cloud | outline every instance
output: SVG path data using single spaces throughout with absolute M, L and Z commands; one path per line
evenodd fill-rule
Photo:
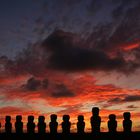
M 27 108 L 15 107 L 11 106 L 7 106 L 5 107 L 1 107 L 0 109 L 0 113 L 1 111 L 2 115 L 6 115 L 11 114 L 9 115 L 13 114 L 11 115 L 15 114 L 13 115 L 21 114 L 21 111 L 23 113 L 26 109 Z
M 140 95 L 127 95 L 121 98 L 119 97 L 114 98 L 109 100 L 108 103 L 120 103 L 125 102 L 123 103 L 129 102 L 133 102 L 140 101 Z
M 88 38 L 88 42 L 90 42 L 93 46 L 104 50 L 112 53 L 112 52 L 116 52 L 114 53 L 121 51 L 123 55 L 125 52 L 122 50 L 128 47 L 129 45 L 134 44 L 137 42 L 139 45 L 140 41 L 140 29 L 139 27 L 140 23 L 139 21 L 140 17 L 139 13 L 140 11 L 140 7 L 138 3 L 138 1 L 133 2 L 132 0 L 129 1 L 122 1 L 118 2 L 120 3 L 119 5 L 112 13 L 115 17 L 115 19 L 112 19 L 110 23 L 100 24 L 99 24 L 94 28 L 92 33 L 91 34 Z M 131 6 L 131 1 L 134 4 L 132 5 Z M 121 17 L 122 18 L 117 18 L 117 17 Z M 137 47 L 139 46 L 138 44 Z
M 42 85 L 43 89 L 47 89 L 49 84 L 49 80 L 47 79 L 43 79 L 42 81 Z
M 67 97 L 65 98 L 70 97 L 74 97 L 75 95 L 72 91 L 67 88 L 64 84 L 59 84 L 61 85 L 56 85 L 55 91 L 51 93 L 51 96 L 55 98 L 56 98 Z
M 128 107 L 127 105 L 127 108 L 132 109 L 136 109 L 137 107 L 133 105 L 129 105 Z
M 27 80 L 27 84 L 23 85 L 27 90 L 32 91 L 36 91 L 41 85 L 41 84 L 40 80 L 38 80 L 33 77 L 31 77 L 31 78 Z
M 27 83 L 21 86 L 21 87 L 26 90 L 29 91 L 36 91 L 40 89 L 47 89 L 48 87 L 49 82 L 48 79 L 39 80 L 34 77 L 29 78 L 26 82 Z
M 18 75 L 29 74 L 34 76 L 38 76 L 43 75 L 50 69 L 52 70 L 65 71 L 72 71 L 70 72 L 77 71 L 89 70 L 108 71 L 118 71 L 126 73 L 136 69 L 140 67 L 139 61 L 128 61 L 124 58 L 123 53 L 118 53 L 112 57 L 109 55 L 110 51 L 110 47 L 105 47 L 104 49 L 104 45 L 99 44 L 94 46 L 94 42 L 92 47 L 90 47 L 92 38 L 87 40 L 81 38 L 75 34 L 70 32 L 66 32 L 62 30 L 56 30 L 51 34 L 46 38 L 46 39 L 41 42 L 38 42 L 34 44 L 30 44 L 30 46 L 17 56 L 15 60 L 9 60 L 5 61 L 2 65 L 3 67 L 3 71 L 5 71 L 5 75 Z M 134 55 L 138 56 L 139 52 L 135 50 Z M 107 45 L 110 46 L 110 44 Z
M 133 102 L 140 101 L 140 95 L 130 95 L 126 96 L 123 100 L 122 98 L 122 101 L 127 102 Z
M 75 39 L 75 35 L 71 33 L 62 31 L 63 30 L 56 30 L 47 38 L 44 41 L 42 45 L 48 53 L 48 51 L 50 52 L 50 56 L 48 60 L 48 67 L 61 70 L 72 70 L 70 71 L 77 70 L 95 69 L 102 70 L 114 70 L 124 66 L 125 65 L 125 61 L 121 58 L 117 57 L 118 58 L 110 58 L 104 51 L 93 49 L 95 48 L 90 49 L 83 47 L 83 43 L 78 41 L 76 43 Z
M 110 99 L 108 102 L 111 103 L 118 103 L 122 101 L 121 99 L 117 97 L 117 98 Z
M 43 74 L 46 68 L 45 67 L 45 63 L 44 65 L 45 61 L 43 60 L 42 59 L 43 55 L 42 53 L 42 49 L 40 49 L 40 45 L 39 42 L 37 42 L 33 44 L 29 44 L 29 46 L 25 49 L 23 49 L 23 51 L 17 54 L 17 55 L 14 60 L 9 59 L 5 59 L 5 61 L 0 68 L 0 69 L 2 68 L 4 72 L 5 70 L 5 75 L 10 76 L 15 76 L 24 75 L 28 74 L 36 76 L 41 74 L 42 72 Z M 1 75 L 3 75 L 2 73 Z M 2 61 L 2 58 L 1 59 Z
M 18 75 L 29 74 L 35 76 L 39 76 L 47 73 L 48 69 L 54 70 L 65 71 L 71 71 L 69 72 L 78 71 L 88 70 L 107 71 L 117 71 L 125 73 L 131 73 L 140 67 L 139 57 L 140 55 L 139 47 L 140 45 L 140 35 L 139 8 L 140 10 L 139 4 L 135 6 L 127 9 L 122 20 L 118 20 L 118 22 L 115 20 L 108 24 L 98 24 L 88 36 L 81 35 L 81 36 L 74 33 L 63 30 L 56 30 L 44 39 L 33 44 L 29 44 L 29 46 L 20 53 L 18 55 L 14 60 L 6 60 L 2 66 L 3 71 L 0 75 L 4 75 L 3 74 L 5 70 L 5 75 Z M 36 20 L 36 24 L 39 25 L 44 25 L 42 16 Z M 130 52 L 134 59 L 132 61 L 127 59 L 131 57 Z

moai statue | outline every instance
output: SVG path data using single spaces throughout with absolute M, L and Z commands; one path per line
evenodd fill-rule
M 124 112 L 123 117 L 124 117 L 123 124 L 123 131 L 126 133 L 130 133 L 132 128 L 132 125 L 131 116 L 130 112 Z
M 28 116 L 27 130 L 27 133 L 34 133 L 35 131 L 35 125 L 34 120 L 34 116 L 30 115 L 32 116 Z
M 50 131 L 51 134 L 56 134 L 57 132 L 58 124 L 57 119 L 57 115 L 53 114 L 50 116 L 51 122 L 49 123 Z
M 11 120 L 11 116 L 6 116 L 5 119 L 5 132 L 7 133 L 11 133 L 12 131 L 12 125 Z
M 45 133 L 46 132 L 46 128 L 45 117 L 43 116 L 39 116 L 38 121 L 38 126 L 37 124 L 38 128 L 38 133 Z
M 85 126 L 84 117 L 83 115 L 79 115 L 78 117 L 77 128 L 77 133 L 81 133 L 80 134 L 84 133 Z
M 114 114 L 110 114 L 109 117 L 108 125 L 108 129 L 110 133 L 115 133 L 117 128 L 117 126 L 116 115 Z
M 21 115 L 17 115 L 16 118 L 15 127 L 16 133 L 23 133 L 23 127 L 22 116 Z
M 92 116 L 90 120 L 92 131 L 92 133 L 99 133 L 100 132 L 101 118 L 99 115 L 99 108 L 97 107 L 93 107 L 92 110 Z
M 68 120 L 70 120 L 70 116 L 68 115 L 63 115 L 62 129 L 62 133 L 65 134 L 69 134 L 70 132 L 71 122 Z

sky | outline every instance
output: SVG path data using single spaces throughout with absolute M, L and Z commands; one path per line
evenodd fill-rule
M 85 118 L 87 132 L 91 131 L 90 120 L 92 107 L 100 107 L 100 115 L 102 118 L 101 131 L 108 131 L 107 124 L 109 114 L 116 114 L 118 123 L 117 131 L 122 131 L 123 112 L 131 112 L 131 118 L 133 122 L 133 131 L 140 131 L 140 123 L 139 119 L 140 113 L 140 42 L 140 4 L 139 0 L 23 0 L 0 0 L 0 83 L 0 121 L 4 127 L 4 119 L 5 115 L 11 115 L 13 124 L 15 121 L 15 116 L 19 114 L 23 115 L 23 121 L 26 126 L 27 116 L 31 114 L 35 116 L 35 120 L 36 124 L 39 115 L 45 115 L 47 124 L 50 122 L 49 115 L 53 113 L 58 114 L 58 122 L 61 124 L 63 114 L 70 114 L 72 124 L 71 131 L 75 132 L 76 128 L 77 116 L 83 114 Z M 61 131 L 61 126 L 59 126 L 59 131 Z

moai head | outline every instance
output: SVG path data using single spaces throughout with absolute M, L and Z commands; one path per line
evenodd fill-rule
M 97 107 L 93 107 L 92 109 L 92 113 L 94 116 L 98 116 L 99 114 L 99 108 Z
M 78 117 L 78 121 L 81 122 L 85 121 L 84 120 L 84 116 L 83 115 L 79 115 Z
M 5 119 L 6 122 L 10 122 L 11 120 L 11 116 L 6 116 Z
M 30 115 L 29 117 L 28 115 L 28 122 L 33 122 L 34 120 L 34 116 Z
M 45 121 L 45 117 L 43 116 L 39 116 L 38 118 L 38 122 L 44 122 Z
M 56 114 L 52 114 L 50 117 L 51 121 L 54 122 L 57 120 L 57 115 Z
M 63 115 L 63 120 L 64 122 L 68 122 L 70 118 L 70 116 L 68 115 Z
M 17 115 L 16 117 L 16 121 L 19 122 L 21 122 L 22 118 L 22 116 L 21 115 Z
M 112 121 L 116 120 L 116 115 L 114 114 L 110 114 L 109 116 L 109 120 Z
M 131 116 L 130 112 L 125 112 L 124 111 L 123 116 L 125 120 L 130 120 Z

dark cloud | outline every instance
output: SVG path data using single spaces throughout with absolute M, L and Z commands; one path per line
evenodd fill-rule
M 127 52 L 123 50 L 127 45 L 135 43 L 140 41 L 140 16 L 139 11 L 140 13 L 140 5 L 135 6 L 127 9 L 122 20 L 116 21 L 116 20 L 108 24 L 100 24 L 94 28 L 88 36 L 81 35 L 81 36 L 71 32 L 66 32 L 62 30 L 56 30 L 53 32 L 43 40 L 30 45 L 20 53 L 18 55 L 15 60 L 11 60 L 7 59 L 2 65 L 0 69 L 3 69 L 7 75 L 12 74 L 10 75 L 30 74 L 36 76 L 42 75 L 47 72 L 45 71 L 50 68 L 55 70 L 72 71 L 90 70 L 113 71 L 111 70 L 120 71 L 126 73 L 131 73 L 135 70 L 140 67 L 140 63 L 139 59 L 140 53 L 139 48 L 135 48 L 131 50 L 131 54 L 134 56 L 135 60 L 127 60 L 126 56 Z M 43 19 L 41 17 L 36 20 L 36 24 L 44 26 Z
M 66 85 L 62 84 L 57 84 L 49 83 L 49 80 L 47 78 L 41 79 L 39 79 L 35 77 L 32 77 L 28 79 L 25 84 L 23 84 L 20 88 L 25 91 L 36 91 L 43 90 L 47 91 L 48 89 L 49 88 L 51 87 L 52 88 L 50 93 L 50 90 L 48 94 L 51 97 L 56 98 L 67 97 L 71 97 L 76 96 L 75 93 L 72 92 Z M 49 84 L 51 86 L 49 87 Z
M 128 107 L 127 105 L 127 108 L 132 109 L 138 108 L 137 107 L 133 105 L 129 105 Z
M 48 66 L 55 69 L 66 70 L 76 70 L 93 69 L 110 70 L 114 69 L 118 69 L 122 66 L 125 65 L 125 61 L 121 58 L 111 58 L 104 52 L 103 51 L 94 49 L 95 48 L 90 49 L 83 47 L 84 42 L 75 42 L 75 35 L 71 33 L 66 32 L 59 30 L 58 30 L 54 32 L 45 40 L 44 41 L 42 45 L 46 50 L 50 52 L 50 56 L 48 60 L 49 61 Z
M 13 62 L 9 60 L 7 56 L 1 56 L 0 59 L 0 71 L 6 70 L 3 68 L 7 67 L 8 63 L 12 63 Z
M 128 95 L 122 98 L 118 97 L 117 97 L 109 100 L 108 103 L 116 103 L 129 102 L 133 102 L 140 101 L 140 95 Z
M 24 87 L 24 88 L 30 91 L 34 91 L 38 90 L 41 85 L 41 81 L 34 78 L 35 77 L 30 77 L 32 78 L 28 79 L 26 84 L 22 86 Z
M 112 99 L 111 99 L 107 102 L 112 103 L 120 103 L 121 101 L 121 99 L 117 97 Z
M 48 88 L 49 82 L 49 80 L 48 79 L 44 79 L 43 81 L 42 79 L 42 86 L 44 89 Z
M 48 87 L 49 82 L 48 79 L 46 79 L 40 80 L 34 77 L 29 78 L 26 82 L 27 83 L 21 86 L 21 87 L 26 90 L 29 91 L 36 91 L 40 89 L 47 89 Z
M 24 74 L 28 74 L 26 73 L 36 76 L 40 75 L 45 72 L 45 63 L 46 63 L 43 59 L 43 55 L 41 47 L 40 49 L 40 44 L 38 42 L 34 44 L 29 44 L 29 46 L 16 56 L 15 60 L 11 61 L 9 61 L 5 67 L 5 70 L 9 72 L 8 73 L 12 75 L 12 76 Z
M 0 59 L 0 76 L 1 78 L 6 77 L 12 74 L 13 69 L 14 71 L 15 64 L 13 60 L 11 60 L 6 56 L 1 56 Z
M 52 94 L 51 92 L 51 96 L 55 98 L 66 97 L 72 97 L 76 95 L 63 84 L 59 84 L 61 85 L 57 85 L 55 88 L 55 90 Z
M 119 43 L 123 42 L 118 39 L 121 37 L 117 38 L 116 37 L 121 35 L 121 29 L 123 30 L 121 27 L 118 32 L 117 30 L 111 38 L 109 43 L 104 39 L 105 41 L 96 42 L 98 39 L 98 34 L 96 39 L 96 35 L 95 36 L 87 39 L 84 39 L 79 37 L 73 33 L 69 32 L 65 32 L 61 30 L 57 30 L 55 31 L 43 41 L 32 45 L 19 54 L 14 61 L 7 61 L 4 66 L 6 71 L 7 71 L 13 75 L 24 74 L 28 73 L 35 76 L 41 75 L 45 73 L 47 69 L 61 70 L 66 71 L 74 71 L 91 70 L 112 71 L 112 70 L 119 71 L 127 73 L 138 68 L 140 65 L 139 61 L 126 61 L 123 55 L 123 52 L 119 53 L 117 53 L 112 58 L 108 53 L 112 51 L 110 50 L 117 51 L 117 47 L 113 49 L 110 44 L 115 45 L 117 44 L 113 43 L 110 42 L 116 41 L 116 43 L 121 42 Z M 103 34 L 104 29 L 102 34 L 101 30 L 100 30 L 96 31 L 98 32 L 99 36 Z M 139 56 L 139 55 L 138 51 L 135 51 L 135 55 Z M 137 59 L 139 59 L 138 56 Z
M 129 95 L 125 97 L 122 101 L 127 102 L 140 101 L 140 95 Z
M 124 4 L 124 1 L 122 5 L 122 2 L 113 12 L 113 13 L 115 17 L 110 23 L 104 24 L 98 24 L 93 30 L 93 31 L 89 37 L 88 35 L 88 39 L 87 41 L 91 43 L 90 47 L 93 46 L 97 48 L 99 48 L 109 52 L 115 52 L 122 51 L 123 48 L 127 46 L 124 45 L 135 43 L 136 40 L 140 40 L 140 14 L 139 16 L 140 9 L 139 11 L 140 7 L 139 4 L 134 4 L 133 6 L 129 7 Z M 122 17 L 117 19 L 116 18 L 120 16 Z M 124 9 L 125 5 L 127 8 Z M 132 4 L 128 4 L 126 5 L 130 5 Z M 122 53 L 124 53 L 123 51 Z

